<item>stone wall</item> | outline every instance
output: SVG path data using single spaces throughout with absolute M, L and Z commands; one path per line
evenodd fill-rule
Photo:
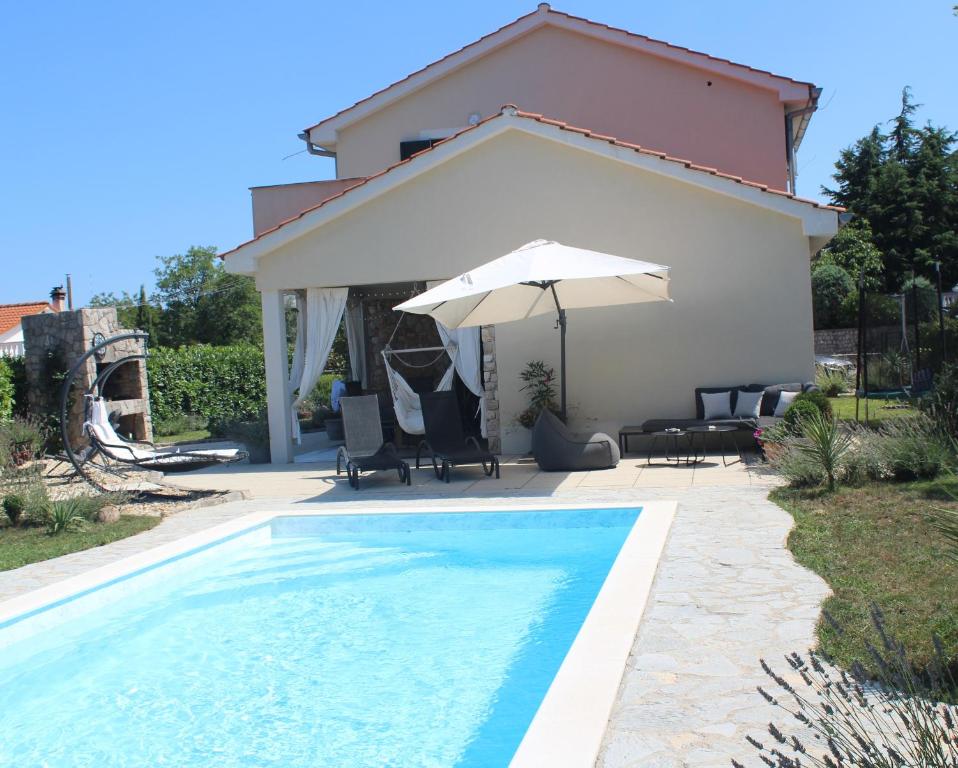
M 394 349 L 404 349 L 442 346 L 433 318 L 425 315 L 406 314 L 399 323 L 401 313 L 393 311 L 392 307 L 413 294 L 388 298 L 371 297 L 362 299 L 366 341 L 367 390 L 379 393 L 388 398 L 390 391 L 382 352 L 394 332 L 390 346 Z M 397 362 L 394 367 L 413 385 L 416 378 L 429 379 L 437 383 L 449 365 L 448 356 L 436 352 L 406 354 L 402 358 L 417 366 L 426 364 L 438 357 L 432 364 L 422 368 L 407 367 Z
M 59 380 L 97 340 L 129 332 L 119 327 L 115 308 L 107 307 L 36 315 L 23 318 L 28 404 L 31 413 L 43 419 L 59 410 Z M 102 394 L 109 402 L 108 408 L 121 434 L 140 440 L 152 440 L 152 424 L 149 406 L 149 395 L 145 362 L 139 359 L 118 367 L 107 382 Z M 83 395 L 92 385 L 100 373 L 113 362 L 142 351 L 138 340 L 126 340 L 105 348 L 102 355 L 89 357 L 74 381 L 67 431 L 71 446 L 78 447 L 86 443 L 82 430 L 85 414 Z
M 488 445 L 490 451 L 497 454 L 501 452 L 501 428 L 498 392 L 498 375 L 496 363 L 495 338 L 495 326 L 483 326 L 481 330 L 482 348 L 483 357 L 482 362 L 486 409 L 486 421 Z
M 820 329 L 814 332 L 814 349 L 816 355 L 833 356 L 854 356 L 857 352 L 857 344 L 858 332 L 857 328 Z M 881 352 L 889 350 L 899 350 L 901 343 L 901 332 L 898 326 L 881 326 L 868 329 L 868 352 Z

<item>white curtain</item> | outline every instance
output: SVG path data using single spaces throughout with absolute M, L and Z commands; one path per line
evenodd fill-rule
M 296 291 L 294 296 L 297 313 L 296 326 L 296 334 L 292 362 L 289 372 L 287 384 L 289 402 L 293 402 L 297 388 L 302 378 L 305 356 L 305 344 L 306 300 L 304 291 Z
M 361 382 L 363 388 L 367 388 L 366 353 L 363 310 L 361 301 L 357 301 L 351 305 L 347 305 L 345 316 L 346 333 L 352 380 Z
M 437 330 L 444 346 L 454 345 L 456 352 L 451 352 L 456 371 L 468 389 L 479 398 L 480 425 L 482 437 L 487 437 L 486 416 L 486 401 L 484 395 L 481 354 L 480 333 L 480 327 L 470 327 L 455 329 L 449 329 L 437 320 L 436 322 Z
M 348 293 L 348 288 L 308 288 L 306 294 L 306 314 L 301 333 L 299 324 L 296 345 L 303 337 L 304 357 L 301 376 L 297 388 L 297 396 L 292 400 L 291 413 L 293 438 L 300 442 L 300 431 L 297 413 L 298 406 L 312 391 L 323 372 L 335 337 L 343 317 Z

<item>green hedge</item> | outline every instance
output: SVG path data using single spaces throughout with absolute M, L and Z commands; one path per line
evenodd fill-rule
M 212 421 L 235 421 L 255 418 L 266 405 L 265 367 L 262 348 L 253 345 L 213 346 L 198 345 L 176 348 L 152 348 L 147 363 L 149 379 L 151 408 L 154 420 L 167 421 L 183 414 L 195 414 Z
M 12 418 L 14 406 L 14 376 L 12 368 L 5 359 L 0 359 L 0 424 Z

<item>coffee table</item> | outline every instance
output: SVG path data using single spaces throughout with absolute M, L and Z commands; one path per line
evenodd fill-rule
M 719 447 L 722 453 L 723 466 L 728 466 L 726 455 L 725 434 L 738 431 L 738 427 L 727 425 L 713 425 L 711 426 L 697 426 L 689 427 L 685 430 L 689 435 L 689 448 L 691 456 L 689 463 L 695 464 L 702 463 L 706 456 L 706 435 L 718 433 Z M 738 456 L 738 462 L 742 463 L 743 459 L 740 449 L 733 438 L 732 444 Z M 698 441 L 701 445 L 696 445 L 696 435 L 701 435 Z M 699 454 L 699 448 L 701 448 L 701 458 Z
M 634 425 L 632 426 L 623 426 L 618 433 L 618 440 L 621 454 L 623 458 L 628 451 L 628 438 L 631 436 L 647 434 L 640 425 Z
M 691 440 L 687 431 L 680 429 L 672 429 L 652 432 L 650 445 L 647 457 L 647 464 L 652 466 L 652 456 L 657 442 L 664 438 L 665 440 L 665 461 L 670 464 L 680 464 L 683 460 L 679 454 L 679 438 L 684 438 L 686 442 L 686 447 L 685 464 L 689 463 L 689 453 L 691 445 Z M 669 452 L 669 442 L 670 438 L 674 457 L 670 457 Z

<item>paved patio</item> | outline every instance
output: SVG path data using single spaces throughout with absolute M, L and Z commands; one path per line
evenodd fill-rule
M 503 456 L 500 479 L 486 478 L 479 467 L 460 467 L 453 470 L 451 483 L 437 481 L 431 466 L 412 471 L 412 484 L 408 487 L 400 486 L 395 473 L 383 472 L 362 476 L 360 494 L 383 491 L 394 494 L 396 498 L 488 496 L 519 491 L 548 495 L 579 490 L 600 489 L 618 490 L 667 488 L 678 490 L 699 487 L 771 487 L 777 480 L 752 454 L 747 454 L 744 462 L 730 456 L 726 467 L 720 455 L 711 454 L 699 465 L 667 464 L 660 458 L 654 458 L 651 466 L 643 457 L 630 453 L 615 469 L 587 472 L 542 472 L 529 456 Z M 343 476 L 337 478 L 334 463 L 263 465 L 238 465 L 215 467 L 171 478 L 172 482 L 185 488 L 241 491 L 253 498 L 278 498 L 336 501 L 352 497 L 357 493 L 348 487 Z
M 430 471 L 415 472 L 411 488 L 400 486 L 393 474 L 370 479 L 357 494 L 328 465 L 252 466 L 213 469 L 178 477 L 185 486 L 245 491 L 248 499 L 173 515 L 151 531 L 113 544 L 0 574 L 0 601 L 256 510 L 286 511 L 322 507 L 330 503 L 363 510 L 411 502 L 420 508 L 451 503 L 514 506 L 553 503 L 637 503 L 658 499 L 678 501 L 678 512 L 621 686 L 598 765 L 602 768 L 728 766 L 732 756 L 749 765 L 752 750 L 744 741 L 745 733 L 761 733 L 774 712 L 754 691 L 762 676 L 758 658 L 777 659 L 790 650 L 803 650 L 813 643 L 815 623 L 827 587 L 818 577 L 796 564 L 784 545 L 792 519 L 767 499 L 768 488 L 776 482 L 760 468 L 737 463 L 725 468 L 716 456 L 698 467 L 649 467 L 636 457 L 627 457 L 616 470 L 581 474 L 541 473 L 531 462 L 515 457 L 504 463 L 501 480 L 483 478 L 480 470 L 456 470 L 452 484 L 438 483 Z

